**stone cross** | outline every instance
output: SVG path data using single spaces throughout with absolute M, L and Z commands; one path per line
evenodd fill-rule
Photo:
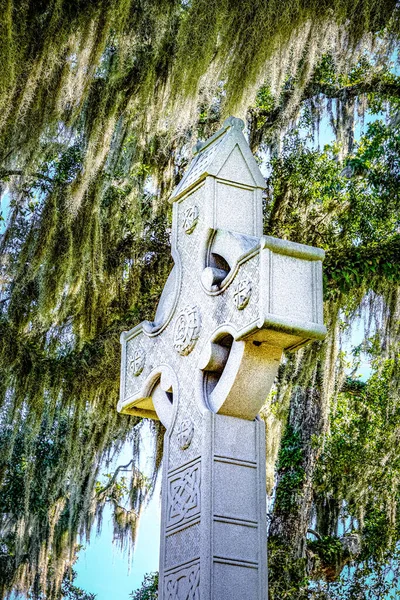
M 196 153 L 183 178 L 173 194 L 172 253 L 175 265 L 167 281 L 153 322 L 143 322 L 121 336 L 122 350 L 121 394 L 118 411 L 159 420 L 166 426 L 163 468 L 159 599 L 166 600 L 265 600 L 267 595 L 266 485 L 265 480 L 265 427 L 258 414 L 273 384 L 283 350 L 295 350 L 312 339 L 322 339 L 326 333 L 322 312 L 322 250 L 262 235 L 262 192 L 265 182 L 242 133 L 243 121 L 230 117 L 216 134 L 196 147 Z

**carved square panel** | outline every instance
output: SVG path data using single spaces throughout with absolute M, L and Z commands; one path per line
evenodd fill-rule
M 314 273 L 314 268 L 315 261 L 301 260 L 296 257 L 277 254 L 273 254 L 271 258 L 272 262 L 271 301 L 271 313 L 278 316 L 295 319 L 299 321 L 310 322 L 314 322 L 314 303 L 313 299 Z
M 257 569 L 244 566 L 232 565 L 224 563 L 218 563 L 214 565 L 213 578 L 213 598 L 220 600 L 260 600 L 259 579 Z
M 167 521 L 166 524 L 167 528 L 173 527 L 181 524 L 191 519 L 196 515 L 200 513 L 200 464 L 199 462 L 168 477 Z
M 229 560 L 244 561 L 256 564 L 258 561 L 259 539 L 258 526 L 226 522 L 221 521 L 214 522 L 214 555 Z
M 181 529 L 172 532 L 167 535 L 165 541 L 165 569 L 170 569 L 192 560 L 200 558 L 200 523 L 197 522 Z
M 182 568 L 175 572 L 165 576 L 164 583 L 164 589 L 163 600 L 200 600 L 200 566 L 198 562 L 190 566 Z
M 214 474 L 214 514 L 220 516 L 257 522 L 258 518 L 257 495 L 249 496 L 248 490 L 257 490 L 257 469 L 250 467 L 218 460 L 215 461 Z

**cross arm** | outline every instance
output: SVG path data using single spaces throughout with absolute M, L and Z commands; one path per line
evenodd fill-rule
M 176 375 L 169 365 L 165 363 L 163 341 L 153 324 L 146 321 L 127 332 L 121 334 L 122 356 L 122 368 L 120 388 L 120 398 L 117 408 L 119 412 L 152 419 L 159 420 L 167 427 L 172 423 L 174 408 L 172 401 L 172 391 L 174 386 L 177 390 Z
M 224 230 L 217 230 L 210 235 L 205 258 L 206 267 L 203 271 L 201 277 L 203 289 L 207 295 L 215 297 L 224 318 L 237 329 L 234 338 L 238 340 L 253 336 L 256 341 L 267 342 L 287 350 L 294 350 L 313 339 L 323 339 L 327 333 L 323 323 L 322 274 L 322 262 L 324 258 L 324 250 L 268 236 L 257 238 Z M 223 262 L 225 268 L 219 268 Z
M 283 350 L 296 350 L 310 340 L 323 338 L 326 334 L 322 312 L 322 262 L 324 255 L 322 250 L 265 236 L 258 240 L 251 237 L 218 230 L 210 247 L 209 256 L 221 257 L 230 268 L 220 280 L 220 269 L 210 266 L 204 270 L 202 278 L 204 290 L 215 299 L 215 314 L 219 325 L 212 334 L 203 350 L 199 365 L 204 373 L 207 404 L 213 412 L 249 419 L 255 418 L 271 388 L 277 372 Z

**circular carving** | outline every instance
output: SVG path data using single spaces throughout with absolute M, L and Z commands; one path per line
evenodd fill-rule
M 177 352 L 182 355 L 188 355 L 193 349 L 199 336 L 201 323 L 199 309 L 195 306 L 186 306 L 179 314 L 175 323 L 174 338 L 174 347 Z
M 189 419 L 183 419 L 179 425 L 177 431 L 177 436 L 179 445 L 182 450 L 186 450 L 190 445 L 193 438 L 194 431 L 194 427 L 193 422 Z
M 199 216 L 199 211 L 198 206 L 194 205 L 187 208 L 184 213 L 183 228 L 186 234 L 190 235 L 194 230 L 198 222 Z
M 251 296 L 252 290 L 252 282 L 247 279 L 242 279 L 237 282 L 235 286 L 233 295 L 235 304 L 238 310 L 241 310 L 245 308 L 249 302 Z
M 133 355 L 129 363 L 130 373 L 135 377 L 139 376 L 142 372 L 144 367 L 145 361 L 145 354 L 143 350 L 139 347 L 134 350 Z

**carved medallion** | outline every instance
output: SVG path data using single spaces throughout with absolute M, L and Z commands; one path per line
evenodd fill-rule
M 245 308 L 249 302 L 251 296 L 252 290 L 252 282 L 248 279 L 242 279 L 237 282 L 235 286 L 233 295 L 235 304 L 238 310 L 241 310 Z
M 194 205 L 187 208 L 184 213 L 183 228 L 186 234 L 190 235 L 194 230 L 198 222 L 199 215 L 199 211 L 198 206 Z
M 183 419 L 179 425 L 177 431 L 177 436 L 180 448 L 185 451 L 190 445 L 193 438 L 194 431 L 194 427 L 193 422 L 189 419 Z
M 199 336 L 201 323 L 199 309 L 195 306 L 186 306 L 179 314 L 175 323 L 174 338 L 174 347 L 177 352 L 182 355 L 188 355 L 193 349 Z
M 144 367 L 145 361 L 145 352 L 139 347 L 134 350 L 133 355 L 129 363 L 130 374 L 136 377 L 142 373 Z

